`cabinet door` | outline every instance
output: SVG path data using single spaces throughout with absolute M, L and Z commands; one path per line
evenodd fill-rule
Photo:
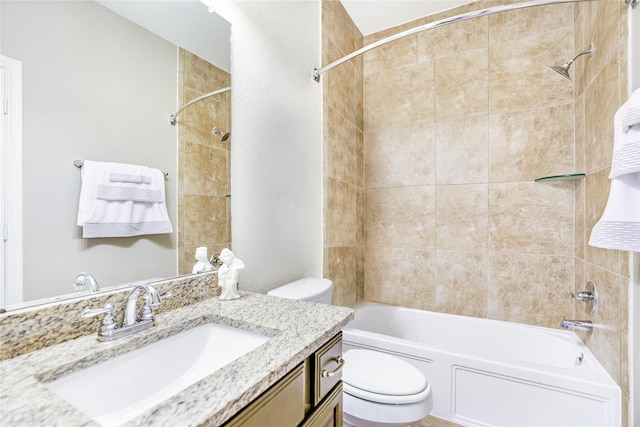
M 314 398 L 312 402 L 315 407 L 333 388 L 341 379 L 341 370 L 345 363 L 342 357 L 342 333 L 340 332 L 314 353 Z
M 328 395 L 324 401 L 314 411 L 301 425 L 301 427 L 343 427 L 343 415 L 342 384 L 341 380 Z
M 305 374 L 304 363 L 302 363 L 240 412 L 225 425 L 225 427 L 281 427 L 298 425 L 305 418 Z

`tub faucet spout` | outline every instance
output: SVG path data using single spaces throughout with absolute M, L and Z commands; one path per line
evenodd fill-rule
M 566 329 L 571 329 L 589 332 L 592 332 L 593 328 L 592 322 L 588 320 L 569 320 L 562 317 L 561 328 Z

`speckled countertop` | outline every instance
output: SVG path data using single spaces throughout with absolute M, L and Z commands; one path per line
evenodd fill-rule
M 264 295 L 243 292 L 240 300 L 220 301 L 214 298 L 156 315 L 157 326 L 149 330 L 108 343 L 98 342 L 95 335 L 82 337 L 0 362 L 0 418 L 3 426 L 90 426 L 96 423 L 46 387 L 45 383 L 204 323 L 213 322 L 267 335 L 271 338 L 264 344 L 125 424 L 129 426 L 169 425 L 173 426 L 220 425 L 266 390 L 338 332 L 353 316 L 353 311 L 348 308 L 288 300 Z M 90 392 L 97 400 L 101 397 L 100 385 Z

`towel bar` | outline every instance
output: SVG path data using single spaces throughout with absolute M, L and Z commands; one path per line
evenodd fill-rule
M 80 168 L 83 166 L 84 162 L 85 161 L 77 159 L 73 161 L 73 165 L 78 168 Z M 168 178 L 169 174 L 166 172 L 162 172 L 165 178 Z

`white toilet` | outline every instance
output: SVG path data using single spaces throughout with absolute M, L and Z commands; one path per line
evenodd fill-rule
M 350 349 L 343 356 L 346 362 L 342 372 L 343 388 L 343 413 L 345 427 L 401 427 L 410 425 L 423 419 L 430 413 L 433 407 L 433 399 L 430 385 L 420 370 L 398 358 L 382 352 L 360 349 Z M 303 278 L 269 291 L 268 295 L 292 299 L 331 304 L 331 300 L 333 284 L 330 280 L 322 278 Z

